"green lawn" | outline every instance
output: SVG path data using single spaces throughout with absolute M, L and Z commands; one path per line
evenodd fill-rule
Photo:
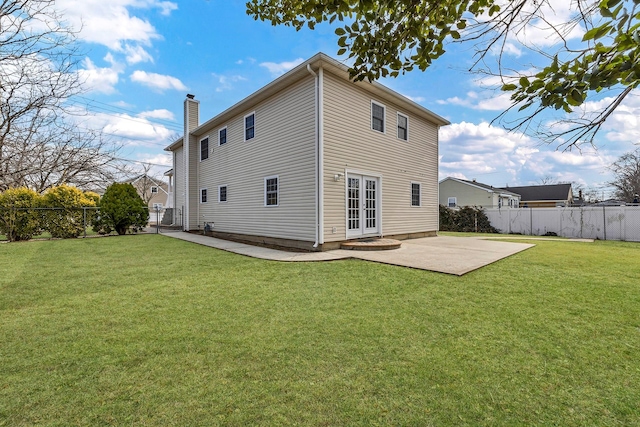
M 408 426 L 532 426 L 640 426 L 640 244 L 619 242 L 582 243 L 537 241 L 536 247 L 459 278 L 452 276 L 354 260 L 308 263 L 281 263 L 253 259 L 156 235 L 142 235 L 101 238 L 0 244 L 0 425 L 5 426 L 213 426 L 217 425 Z

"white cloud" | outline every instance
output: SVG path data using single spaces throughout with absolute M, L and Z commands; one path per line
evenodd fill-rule
M 114 52 L 124 53 L 129 64 L 152 61 L 150 54 L 142 46 L 150 47 L 153 40 L 162 39 L 162 37 L 151 23 L 146 19 L 133 15 L 131 9 L 160 9 L 161 14 L 167 16 L 174 10 L 178 8 L 177 3 L 168 1 L 150 0 L 81 0 L 57 0 L 55 6 L 69 24 L 80 31 L 79 38 L 87 42 L 99 44 L 105 46 Z
M 89 92 L 98 92 L 107 94 L 111 94 L 115 92 L 115 86 L 119 80 L 119 75 L 123 70 L 122 66 L 116 62 L 110 54 L 109 54 L 104 58 L 106 61 L 111 63 L 111 67 L 97 67 L 88 57 L 83 60 L 83 68 L 78 70 L 79 76 L 85 87 Z
M 239 82 L 248 80 L 244 77 L 239 75 L 228 75 L 228 76 L 216 74 L 217 73 L 212 73 L 212 76 L 217 80 L 219 84 L 216 88 L 216 92 L 221 92 L 233 89 L 234 85 L 232 84 Z
M 275 77 L 281 75 L 290 70 L 294 68 L 300 64 L 305 61 L 301 58 L 298 58 L 292 61 L 284 61 L 279 63 L 269 62 L 263 62 L 258 65 L 265 68 Z
M 126 60 L 128 64 L 134 64 L 144 62 L 154 62 L 152 57 L 142 46 L 138 45 L 132 46 L 126 43 L 123 50 L 126 56 Z
M 550 176 L 559 181 L 593 182 L 597 180 L 603 182 L 607 180 L 608 168 L 616 156 L 609 153 L 603 153 L 594 149 L 584 149 L 580 152 L 567 152 L 557 151 L 553 147 L 541 144 L 529 137 L 518 133 L 510 133 L 501 128 L 492 126 L 487 123 L 476 124 L 465 122 L 461 122 L 442 128 L 440 132 L 440 179 L 449 176 L 475 178 L 479 181 L 496 187 L 535 184 L 543 177 Z
M 175 117 L 171 111 L 164 109 L 158 109 L 154 110 L 148 111 L 138 114 L 139 117 L 144 118 L 158 119 L 174 121 Z
M 163 91 L 168 89 L 177 90 L 187 90 L 187 87 L 178 79 L 171 76 L 154 73 L 149 73 L 139 70 L 135 70 L 130 77 L 131 81 L 150 87 L 156 90 Z

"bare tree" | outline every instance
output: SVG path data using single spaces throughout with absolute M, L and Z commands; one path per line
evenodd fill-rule
M 147 163 L 141 163 L 142 167 L 142 173 L 134 178 L 129 180 L 136 189 L 138 193 L 146 204 L 148 205 L 150 201 L 156 194 L 151 190 L 155 187 L 157 191 L 162 191 L 160 187 L 163 182 L 163 179 L 152 175 L 151 172 L 152 165 Z
M 640 193 L 640 149 L 636 149 L 635 151 L 624 154 L 618 160 L 612 164 L 611 169 L 615 175 L 615 179 L 609 183 L 614 189 L 614 197 L 627 202 L 633 202 L 636 195 Z
M 0 0 L 0 191 L 9 187 L 26 186 L 41 191 L 53 185 L 68 183 L 95 189 L 99 182 L 102 187 L 110 182 L 100 183 L 100 179 L 108 179 L 117 170 L 116 155 L 117 147 L 110 144 L 97 132 L 90 130 L 86 131 L 65 118 L 68 112 L 65 107 L 66 100 L 82 91 L 82 83 L 77 72 L 79 55 L 74 30 L 65 25 L 63 18 L 54 8 L 54 0 Z

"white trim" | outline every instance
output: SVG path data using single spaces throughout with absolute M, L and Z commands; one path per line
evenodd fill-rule
M 158 194 L 159 190 L 158 192 L 158 186 L 151 186 L 150 189 L 151 194 Z
M 199 193 L 199 204 L 208 203 L 209 199 L 209 195 L 208 190 L 207 188 L 200 188 Z M 203 191 L 205 191 L 207 200 L 205 201 L 201 200 L 203 199 Z
M 386 112 L 386 106 L 380 102 L 375 100 L 371 99 L 370 116 L 370 129 L 374 131 L 379 132 L 383 134 L 386 134 L 387 127 Z M 373 104 L 375 104 L 383 108 L 383 130 L 382 132 L 378 130 L 373 128 Z
M 264 206 L 269 208 L 274 207 L 278 207 L 280 202 L 280 195 L 279 197 L 280 189 L 280 184 L 279 175 L 272 175 L 264 178 L 264 184 L 263 188 L 264 196 Z M 276 189 L 277 204 L 273 205 L 268 205 L 267 202 L 267 180 L 269 180 L 270 179 L 276 179 L 277 181 L 277 191 Z
M 256 139 L 256 115 L 255 110 L 250 113 L 244 116 L 243 119 L 242 127 L 243 131 L 243 142 L 246 142 L 252 139 Z M 247 129 L 246 124 L 246 118 L 247 118 L 252 115 L 254 116 L 253 131 L 253 137 L 249 139 L 246 139 L 246 133 Z
M 422 184 L 421 182 L 411 181 L 410 190 L 411 191 L 410 196 L 410 206 L 414 208 L 419 208 L 423 206 L 422 201 Z M 419 191 L 419 196 L 418 205 L 414 205 L 413 202 L 413 184 L 418 185 Z
M 397 139 L 399 139 L 403 141 L 409 141 L 409 116 L 405 114 L 398 111 L 397 110 L 396 125 L 396 135 Z M 406 139 L 403 139 L 398 136 L 399 126 L 399 116 L 405 117 L 406 121 Z
M 319 169 L 320 165 L 319 160 L 319 147 L 320 143 L 319 134 L 319 106 L 318 102 L 319 96 L 319 78 L 318 74 L 314 72 L 308 63 L 306 67 L 308 71 L 314 78 L 314 166 L 315 168 L 314 173 L 315 181 L 314 185 L 315 197 L 315 240 L 313 246 L 316 249 L 320 243 L 320 233 L 323 231 L 320 229 L 319 212 L 320 208 L 319 193 Z
M 198 148 L 199 150 L 199 161 L 201 162 L 209 159 L 210 155 L 210 135 L 207 135 L 199 140 Z M 207 158 L 205 159 L 202 158 L 202 142 L 207 139 Z
M 218 203 L 227 203 L 228 199 L 228 184 L 218 185 L 218 191 L 217 196 Z M 221 201 L 220 193 L 220 189 L 223 187 L 227 188 L 226 189 L 226 199 L 225 201 Z
M 447 203 L 447 207 L 457 207 L 457 197 L 448 197 Z M 451 206 L 451 201 L 453 198 L 454 206 Z
M 223 126 L 225 127 L 220 128 L 217 130 L 218 140 L 218 146 L 225 145 L 228 141 L 228 133 L 227 126 Z M 225 144 L 221 144 L 220 141 L 220 132 L 223 130 L 225 130 L 225 137 L 226 139 Z

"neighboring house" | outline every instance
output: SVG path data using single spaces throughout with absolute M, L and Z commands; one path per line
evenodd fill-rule
M 435 235 L 438 229 L 438 129 L 450 122 L 378 83 L 350 81 L 347 67 L 326 55 L 319 53 L 235 105 L 203 123 L 199 119 L 199 102 L 190 94 L 184 102 L 185 135 L 165 149 L 173 153 L 174 198 L 174 223 L 180 218 L 184 230 L 209 230 L 216 236 L 313 250 L 324 250 L 337 247 L 345 240 L 377 236 L 404 238 Z
M 124 182 L 131 183 L 136 189 L 141 198 L 147 202 L 150 212 L 157 210 L 162 210 L 166 208 L 168 203 L 172 203 L 169 199 L 169 187 L 166 182 L 153 178 L 145 174 L 143 174 Z
M 540 208 L 543 207 L 570 207 L 573 203 L 572 184 L 554 184 L 552 185 L 543 185 L 512 187 L 506 187 L 504 189 L 521 195 L 521 200 L 520 207 Z
M 488 208 L 512 207 L 517 208 L 520 202 L 520 195 L 504 189 L 498 188 L 472 180 L 472 181 L 451 177 L 447 177 L 439 182 L 439 204 L 450 207 L 474 206 Z

